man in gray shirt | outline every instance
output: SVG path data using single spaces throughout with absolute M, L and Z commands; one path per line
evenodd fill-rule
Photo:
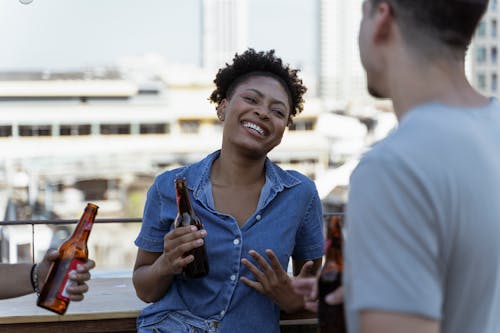
M 344 276 L 346 311 L 350 332 L 374 333 L 411 332 L 482 333 L 500 332 L 500 108 L 498 101 L 482 96 L 471 87 L 464 73 L 464 54 L 477 25 L 487 5 L 485 0 L 369 0 L 364 2 L 359 41 L 361 59 L 367 73 L 369 91 L 375 96 L 391 98 L 399 121 L 398 129 L 364 156 L 351 177 L 348 206 L 345 254 L 346 268 Z
M 398 129 L 368 152 L 361 160 L 351 177 L 346 223 L 344 293 L 349 332 L 374 333 L 416 332 L 427 333 L 500 333 L 500 102 L 482 96 L 471 87 L 465 75 L 464 56 L 477 25 L 487 6 L 487 0 L 365 0 L 359 38 L 360 55 L 367 74 L 368 88 L 372 95 L 392 99 L 399 122 Z

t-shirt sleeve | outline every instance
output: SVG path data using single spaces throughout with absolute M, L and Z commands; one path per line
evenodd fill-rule
M 431 202 L 428 193 L 428 183 L 423 182 L 426 177 L 415 168 L 394 156 L 384 157 L 376 158 L 369 158 L 362 160 L 351 176 L 349 197 L 347 208 L 345 254 L 346 267 L 344 280 L 348 318 L 353 315 L 355 323 L 358 311 L 369 309 L 414 314 L 436 319 L 440 319 L 442 302 L 442 284 L 440 271 L 438 235 Z
M 140 248 L 146 251 L 153 252 L 162 252 L 164 245 L 164 236 L 168 231 L 168 225 L 161 223 L 161 205 L 162 207 L 161 197 L 157 185 L 157 181 L 155 181 L 149 189 L 147 195 L 142 219 L 142 223 L 140 232 L 134 243 Z
M 316 259 L 322 257 L 324 249 L 323 220 L 322 209 L 322 205 L 314 185 L 310 185 L 312 186 L 310 199 L 307 206 L 304 217 L 296 235 L 296 241 L 292 257 L 295 259 L 306 260 Z

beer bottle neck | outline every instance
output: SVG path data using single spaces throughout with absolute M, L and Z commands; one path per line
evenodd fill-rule
M 343 263 L 341 246 L 340 244 L 340 248 L 337 244 L 333 245 L 335 243 L 340 243 L 339 241 L 335 242 L 335 239 L 332 243 L 331 239 L 327 240 L 327 245 L 328 247 L 325 256 L 325 264 L 329 263 L 335 265 L 337 271 L 342 272 L 343 268 Z
M 178 212 L 181 216 L 183 213 L 187 213 L 191 215 L 193 214 L 193 210 L 192 206 L 185 181 L 181 180 L 181 181 L 176 182 L 176 195 Z
M 335 216 L 328 222 L 326 246 L 325 262 L 330 263 L 335 265 L 337 270 L 341 272 L 343 268 L 342 247 L 342 230 L 340 217 Z
M 89 236 L 91 230 L 93 226 L 97 212 L 97 206 L 89 204 L 85 209 L 83 214 L 80 219 L 71 237 L 73 239 L 77 239 L 86 242 Z

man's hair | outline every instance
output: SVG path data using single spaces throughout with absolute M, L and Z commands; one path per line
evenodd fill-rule
M 280 58 L 276 57 L 273 50 L 257 52 L 254 49 L 250 48 L 243 53 L 234 55 L 233 64 L 228 64 L 219 70 L 214 80 L 216 88 L 210 95 L 209 100 L 218 106 L 224 98 L 231 98 L 236 87 L 241 83 L 254 76 L 269 76 L 279 81 L 285 89 L 289 97 L 290 105 L 290 113 L 288 121 L 289 126 L 292 122 L 292 118 L 302 111 L 304 102 L 303 96 L 307 89 L 303 84 L 301 79 L 297 75 L 299 69 L 291 69 L 288 64 L 284 64 Z
M 392 7 L 393 13 L 398 22 L 404 38 L 418 48 L 433 52 L 430 48 L 437 44 L 447 48 L 457 55 L 462 56 L 468 48 L 477 26 L 488 5 L 488 0 L 371 0 L 374 7 L 382 2 L 386 2 Z

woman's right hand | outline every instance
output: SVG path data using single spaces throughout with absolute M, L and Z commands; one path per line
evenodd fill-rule
M 156 301 L 165 295 L 170 287 L 175 275 L 180 274 L 185 266 L 195 258 L 191 255 L 186 255 L 187 252 L 202 245 L 207 234 L 206 230 L 198 230 L 195 226 L 178 227 L 164 235 L 164 247 L 163 252 L 149 252 L 139 248 L 138 251 L 134 268 L 133 279 L 134 286 L 137 294 L 140 299 L 148 303 Z
M 185 255 L 192 249 L 202 246 L 207 233 L 205 229 L 198 230 L 196 226 L 185 226 L 176 228 L 167 233 L 164 237 L 164 249 L 162 254 L 158 259 L 158 266 L 164 275 L 171 275 L 180 274 L 185 266 L 194 260 L 194 255 Z

